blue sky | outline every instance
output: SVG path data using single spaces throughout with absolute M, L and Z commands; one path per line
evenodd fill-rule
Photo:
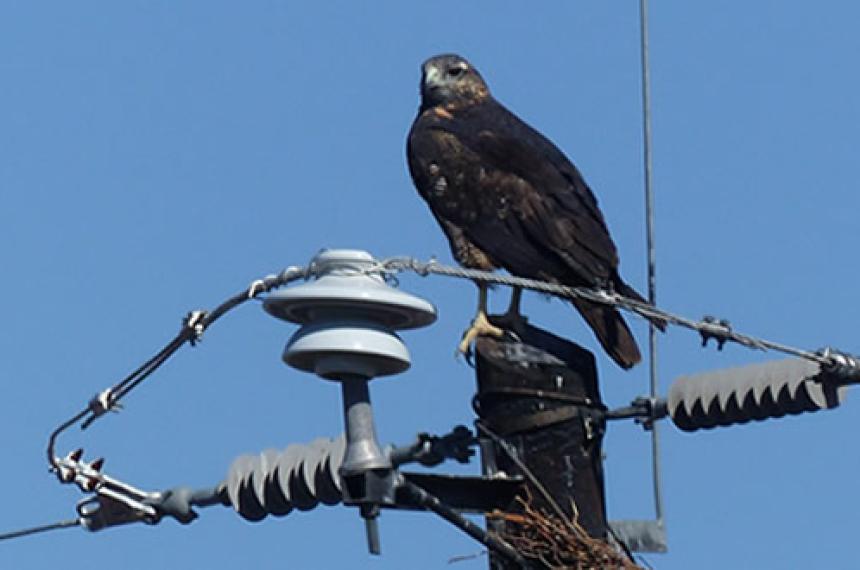
M 125 375 L 172 337 L 187 310 L 212 307 L 256 277 L 308 260 L 320 247 L 362 247 L 381 257 L 401 254 L 450 260 L 446 242 L 411 185 L 405 163 L 404 140 L 418 104 L 419 63 L 432 54 L 461 52 L 480 69 L 498 98 L 558 144 L 577 164 L 595 190 L 619 248 L 626 280 L 645 291 L 637 2 L 554 2 L 530 7 L 512 2 L 245 3 L 161 2 L 6 2 L 0 5 L 0 255 L 4 269 L 0 339 L 0 446 L 7 462 L 0 479 L 6 492 L 0 531 L 70 518 L 80 494 L 47 474 L 43 451 L 47 434 L 95 393 Z M 651 22 L 659 299 L 662 307 L 694 317 L 716 313 L 740 330 L 812 349 L 828 344 L 860 353 L 856 329 L 857 161 L 860 144 L 856 30 L 860 9 L 854 2 L 652 3 Z M 664 425 L 663 463 L 670 552 L 646 558 L 660 569 L 847 567 L 854 563 L 857 404 L 850 400 L 836 411 L 690 435 Z M 106 472 L 146 489 L 215 484 L 236 455 L 337 434 L 342 430 L 337 387 L 283 366 L 279 353 L 293 329 L 250 304 L 216 324 L 199 347 L 184 349 L 126 402 L 127 410 L 60 440 L 60 451 L 83 445 L 91 456 L 106 455 Z M 0 567 L 28 570 L 106 560 L 126 568 L 443 568 L 451 557 L 481 552 L 479 546 L 430 514 L 385 513 L 381 521 L 383 557 L 367 556 L 361 522 L 355 511 L 338 506 L 249 524 L 225 508 L 212 507 L 191 525 L 128 526 L 97 533 L 67 530 L 0 544 Z M 381 441 L 403 443 L 419 431 L 442 431 L 471 420 L 472 371 L 450 357 L 463 325 L 471 318 L 475 295 L 470 283 L 405 275 L 400 286 L 437 304 L 440 320 L 430 328 L 404 334 L 414 359 L 410 372 L 372 384 Z M 647 438 L 635 425 L 613 425 L 606 439 L 607 491 L 611 518 L 652 517 Z M 736 347 L 702 350 L 695 334 L 674 329 L 659 339 L 662 390 L 678 375 L 776 358 Z M 533 322 L 594 349 L 596 344 L 575 313 L 559 303 L 528 295 L 523 308 Z M 618 407 L 647 390 L 646 366 L 625 373 L 598 353 L 605 400 Z M 482 558 L 457 564 L 457 568 L 484 568 Z M 501 308 L 508 295 L 496 293 L 492 305 Z M 476 473 L 477 465 L 443 469 Z M 644 344 L 644 326 L 638 319 L 634 328 Z

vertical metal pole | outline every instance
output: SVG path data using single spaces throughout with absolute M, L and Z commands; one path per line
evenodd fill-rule
M 639 0 L 640 16 L 640 47 L 642 78 L 643 140 L 647 257 L 648 302 L 656 306 L 656 262 L 654 228 L 654 201 L 652 181 L 650 90 L 650 73 L 648 55 L 648 7 L 647 0 Z M 652 428 L 652 468 L 656 518 L 661 525 L 663 521 L 663 510 L 661 476 L 659 462 L 659 425 L 655 422 Z M 649 323 L 650 394 L 652 398 L 657 398 L 658 388 L 656 327 L 653 323 Z

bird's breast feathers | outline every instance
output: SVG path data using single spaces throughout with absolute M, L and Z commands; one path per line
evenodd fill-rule
M 418 118 L 410 135 L 410 166 L 419 191 L 434 211 L 448 219 L 467 224 L 491 213 L 503 217 L 509 215 L 511 204 L 517 202 L 516 197 L 509 194 L 521 191 L 522 180 L 489 164 L 473 146 L 481 135 L 468 137 L 461 133 L 463 127 L 454 122 L 459 119 L 441 107 L 433 107 L 424 111 Z

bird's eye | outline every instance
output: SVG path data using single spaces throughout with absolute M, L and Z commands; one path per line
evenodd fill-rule
M 455 66 L 457 67 L 452 67 L 448 69 L 448 75 L 453 78 L 459 77 L 461 75 L 466 71 L 466 68 L 461 66 Z

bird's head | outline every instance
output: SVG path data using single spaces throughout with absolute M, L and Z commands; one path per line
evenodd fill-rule
M 422 109 L 441 105 L 454 107 L 479 102 L 489 96 L 488 87 L 479 73 L 467 60 L 460 56 L 453 54 L 445 54 L 432 57 L 423 63 L 421 85 Z

